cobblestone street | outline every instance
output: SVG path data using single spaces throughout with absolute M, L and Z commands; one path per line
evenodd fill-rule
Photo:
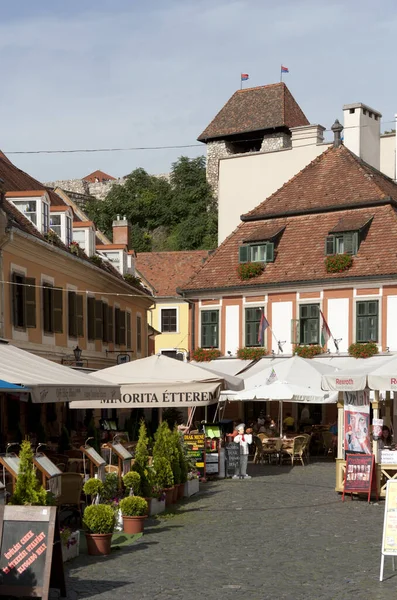
M 171 599 L 220 600 L 243 596 L 251 600 L 274 599 L 309 600 L 358 598 L 362 600 L 392 597 L 396 593 L 397 577 L 392 577 L 391 558 L 385 558 L 385 581 L 379 584 L 380 548 L 383 522 L 384 502 L 368 504 L 363 500 L 347 500 L 343 504 L 339 495 L 334 492 L 335 468 L 334 463 L 318 462 L 305 467 L 250 466 L 251 480 L 241 481 L 226 480 L 203 485 L 200 495 L 183 504 L 174 518 L 147 521 L 144 537 L 131 547 L 116 551 L 106 558 L 80 557 L 70 564 L 68 571 L 68 590 L 71 597 L 105 600 L 144 599 Z

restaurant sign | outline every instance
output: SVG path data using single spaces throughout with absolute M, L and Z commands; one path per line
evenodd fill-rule
M 199 471 L 202 478 L 205 478 L 206 474 L 206 464 L 205 441 L 205 434 L 185 434 L 183 437 L 185 445 L 187 449 L 186 453 L 188 458 L 193 462 L 197 470 Z
M 363 493 L 368 494 L 368 502 L 370 501 L 371 491 L 375 491 L 377 496 L 376 479 L 374 454 L 346 454 L 346 466 L 342 499 L 344 502 L 345 493 Z

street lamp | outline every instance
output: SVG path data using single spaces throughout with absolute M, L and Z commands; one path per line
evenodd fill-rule
M 76 364 L 76 366 L 83 366 L 83 364 L 80 359 L 81 359 L 82 351 L 79 347 L 78 344 L 73 350 L 74 355 Z

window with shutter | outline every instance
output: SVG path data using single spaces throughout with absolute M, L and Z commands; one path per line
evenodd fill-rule
M 113 343 L 114 341 L 114 310 L 112 306 L 108 306 L 108 342 Z
M 326 255 L 334 255 L 335 253 L 335 236 L 331 235 L 326 237 L 326 241 L 325 250 Z
M 299 335 L 299 344 L 319 344 L 319 304 L 300 304 Z
M 84 337 L 84 323 L 83 306 L 84 302 L 83 295 L 81 294 L 76 294 L 76 320 L 77 336 L 80 337 Z
M 140 315 L 137 315 L 136 320 L 136 324 L 137 330 L 136 331 L 137 339 L 137 353 L 141 355 L 142 349 L 142 320 Z
M 327 236 L 326 241 L 326 255 L 345 254 L 356 255 L 358 251 L 359 239 L 359 231 L 353 232 L 345 232 L 340 234 L 336 234 Z
M 53 293 L 53 288 L 50 284 L 44 283 L 42 291 L 42 298 L 43 304 L 42 308 L 43 314 L 43 329 L 44 333 L 50 333 L 50 334 L 54 332 L 54 316 Z
M 126 312 L 126 344 L 127 348 L 131 348 L 132 344 L 131 335 L 131 314 L 130 312 Z
M 115 311 L 115 343 L 116 345 L 120 345 L 120 312 L 121 314 L 120 308 L 116 307 L 114 313 Z
M 26 329 L 26 319 L 25 300 L 26 296 L 25 279 L 24 275 L 21 275 L 16 273 L 12 273 L 12 279 L 13 285 L 11 285 L 11 295 L 12 317 L 12 322 L 14 327 Z
M 87 328 L 88 340 L 95 341 L 95 297 L 87 297 Z
M 356 341 L 364 343 L 369 342 L 378 342 L 378 318 L 379 302 L 377 301 L 360 301 L 356 303 Z
M 120 310 L 119 325 L 120 346 L 121 345 L 125 345 L 126 343 L 126 312 Z
M 250 262 L 274 262 L 274 242 L 268 242 L 258 244 L 244 245 L 239 247 L 239 263 Z
M 108 306 L 105 302 L 102 302 L 102 320 L 103 324 L 102 341 L 105 343 L 109 342 L 108 341 L 109 319 L 109 315 Z
M 100 340 L 102 340 L 103 334 L 103 320 L 102 301 L 100 300 L 95 300 L 95 339 Z
M 209 348 L 213 347 L 217 348 L 219 344 L 219 310 L 202 310 L 201 313 L 201 348 Z
M 77 296 L 76 292 L 72 291 L 68 291 L 68 333 L 69 337 L 73 338 L 77 338 Z
M 258 346 L 262 345 L 258 342 L 259 334 L 259 328 L 261 319 L 263 312 L 263 308 L 249 308 L 245 310 L 245 346 L 249 347 Z
M 52 288 L 53 298 L 53 325 L 54 325 L 53 329 L 55 333 L 63 333 L 63 290 L 60 288 Z

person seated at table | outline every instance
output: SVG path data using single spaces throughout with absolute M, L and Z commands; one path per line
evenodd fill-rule
M 286 429 L 286 430 L 291 432 L 294 431 L 294 427 L 295 421 L 294 417 L 292 417 L 291 413 L 287 413 L 285 418 L 283 422 L 283 424 Z
M 380 440 L 378 442 L 378 448 L 382 449 L 386 447 L 390 447 L 392 443 L 392 438 L 391 433 L 389 427 L 383 425 L 382 430 L 382 436 Z

